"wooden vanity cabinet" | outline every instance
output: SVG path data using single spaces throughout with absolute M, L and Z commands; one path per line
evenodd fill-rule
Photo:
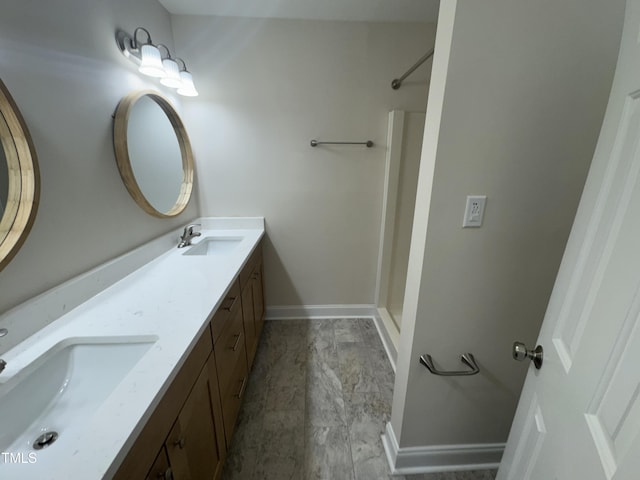
M 212 381 L 209 375 L 209 370 L 206 365 L 200 375 L 180 412 L 176 421 L 165 443 L 165 447 L 173 475 L 174 480 L 182 480 L 217 479 L 221 474 L 224 456 L 217 447 L 217 437 L 211 397 Z M 218 396 L 217 385 L 213 393 Z
M 227 448 L 230 446 L 236 422 L 248 380 L 248 375 L 255 355 L 264 317 L 264 306 L 262 290 L 262 252 L 260 243 L 242 269 L 211 321 L 215 355 L 218 372 L 224 429 Z
M 215 480 L 219 479 L 248 381 L 248 377 L 264 322 L 264 305 L 262 271 L 262 247 L 260 243 L 236 278 L 219 307 L 211 316 L 209 326 L 202 335 L 141 431 L 115 475 L 114 480 Z
M 242 294 L 241 293 L 243 315 L 246 340 L 247 363 L 250 370 L 254 360 L 258 343 L 262 330 L 264 319 L 264 309 L 262 271 L 262 244 L 260 243 L 241 272 L 239 277 Z
M 148 420 L 114 476 L 116 480 L 158 479 L 191 480 L 217 480 L 221 474 L 226 452 L 216 365 L 212 350 L 211 334 L 208 328 L 198 342 Z
M 225 320 L 218 328 L 220 332 L 217 337 L 213 333 L 214 343 L 214 354 L 218 371 L 219 388 L 222 407 L 223 422 L 227 447 L 230 446 L 235 424 L 248 378 L 248 371 L 246 357 L 246 341 L 240 295 L 240 285 L 237 279 L 227 296 L 229 300 L 225 300 L 230 306 L 228 312 L 216 312 L 212 320 L 212 333 L 216 330 L 214 323 L 219 320 L 221 315 L 225 315 Z

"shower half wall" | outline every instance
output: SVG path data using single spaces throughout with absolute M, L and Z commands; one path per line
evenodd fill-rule
M 410 244 L 422 143 L 426 113 L 395 110 L 389 113 L 385 175 L 385 181 L 376 291 L 376 305 L 380 322 L 391 356 L 395 361 L 402 324 L 402 312 L 406 282 Z

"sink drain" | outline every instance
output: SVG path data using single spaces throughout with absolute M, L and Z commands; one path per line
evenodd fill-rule
M 58 438 L 58 433 L 54 431 L 50 431 L 52 432 L 47 432 L 41 435 L 34 440 L 33 445 L 34 450 L 40 450 L 49 446 L 53 444 Z

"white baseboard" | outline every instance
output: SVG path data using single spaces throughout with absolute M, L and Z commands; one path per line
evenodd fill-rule
M 377 308 L 376 311 L 375 323 L 388 356 L 390 359 L 394 372 L 396 371 L 396 364 L 399 341 L 400 333 L 386 308 Z
M 373 318 L 379 336 L 381 340 L 394 372 L 395 374 L 396 370 L 397 350 L 396 345 L 391 336 L 389 331 L 384 323 L 384 319 L 380 316 L 380 309 L 376 309 L 376 314 Z
M 266 308 L 266 320 L 306 319 L 333 318 L 352 318 L 375 317 L 376 313 L 376 309 L 374 305 L 302 305 L 300 306 L 274 306 Z
M 441 472 L 473 470 L 495 469 L 498 468 L 505 446 L 505 443 L 493 444 L 474 444 L 446 445 L 400 448 L 391 424 L 387 423 L 384 436 L 382 434 L 382 440 L 392 474 L 397 475 L 404 475 Z

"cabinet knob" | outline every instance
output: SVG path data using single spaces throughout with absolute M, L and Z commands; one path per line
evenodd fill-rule
M 173 480 L 173 476 L 171 468 L 169 467 L 163 473 L 159 473 L 156 478 L 160 480 Z
M 240 332 L 239 334 L 235 334 L 234 336 L 236 339 L 234 344 L 230 349 L 235 352 L 238 349 L 242 335 Z
M 183 449 L 185 446 L 186 442 L 184 437 L 183 437 L 178 440 L 174 441 L 174 445 L 180 447 L 178 448 Z

